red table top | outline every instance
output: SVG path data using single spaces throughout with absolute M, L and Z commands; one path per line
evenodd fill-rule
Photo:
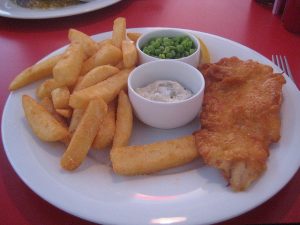
M 113 21 L 118 16 L 126 16 L 128 28 L 141 27 L 153 27 L 158 26 L 186 28 L 214 34 L 233 40 L 249 47 L 269 58 L 275 53 L 286 55 L 297 84 L 300 88 L 300 36 L 286 31 L 283 26 L 279 16 L 272 15 L 272 9 L 261 5 L 252 0 L 225 0 L 221 1 L 211 0 L 125 0 L 109 7 L 85 14 L 63 18 L 40 20 L 24 20 L 4 18 L 0 18 L 0 44 L 1 48 L 0 59 L 1 64 L 0 69 L 1 78 L 0 87 L 0 93 L 1 117 L 5 102 L 9 94 L 8 85 L 16 75 L 25 68 L 31 65 L 52 51 L 68 43 L 67 32 L 70 27 L 80 30 L 90 35 L 111 30 Z M 89 225 L 94 224 L 68 214 L 51 205 L 42 199 L 28 188 L 15 173 L 8 161 L 4 151 L 1 138 L 0 165 L 0 212 L 1 224 L 20 225 L 42 225 L 64 224 Z M 291 181 L 277 194 L 265 203 L 249 212 L 225 222 L 223 224 L 247 224 L 300 222 L 300 172 L 298 171 Z

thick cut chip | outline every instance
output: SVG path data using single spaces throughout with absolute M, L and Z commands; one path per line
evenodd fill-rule
M 67 124 L 65 120 L 62 116 L 57 113 L 54 107 L 52 100 L 48 97 L 45 97 L 41 100 L 40 105 L 42 106 L 59 122 L 65 127 L 67 128 Z
M 97 84 L 92 86 L 73 93 L 70 97 L 69 105 L 74 108 L 82 108 L 86 107 L 89 101 L 94 98 L 102 98 L 105 102 L 109 103 L 110 102 L 119 94 L 120 90 L 124 89 L 127 85 L 127 81 L 129 74 L 131 70 L 127 69 L 125 69 L 103 81 Z
M 84 75 L 94 68 L 98 66 L 105 65 L 111 65 L 113 66 L 119 63 L 122 59 L 122 51 L 118 48 L 111 44 L 107 44 L 109 43 L 105 44 L 92 56 L 85 61 L 84 60 L 80 74 L 83 75 Z
M 46 97 L 51 97 L 51 92 L 55 89 L 61 87 L 62 85 L 55 80 L 56 79 L 51 78 L 44 81 L 40 84 L 36 90 L 36 96 L 41 99 L 45 98 Z
M 68 129 L 68 125 L 66 121 L 61 115 L 57 113 L 55 109 L 51 99 L 48 97 L 46 97 L 41 100 L 40 105 L 44 107 L 61 125 L 67 129 Z M 71 133 L 68 133 L 70 134 L 66 137 L 60 140 L 62 142 L 67 146 L 69 144 L 71 137 Z
M 89 57 L 96 53 L 98 49 L 98 45 L 91 37 L 84 33 L 75 29 L 69 29 L 68 37 L 71 43 L 72 42 L 78 42 L 82 45 L 84 52 L 87 57 Z
M 56 141 L 61 140 L 67 137 L 69 133 L 66 127 L 65 127 L 59 122 L 42 106 L 29 96 L 25 95 L 22 96 L 22 101 L 23 107 L 25 114 L 27 120 L 32 129 L 34 134 L 42 140 L 45 141 Z
M 70 92 L 68 88 L 66 87 L 60 87 L 62 88 L 57 88 L 52 91 L 51 93 L 53 104 L 56 110 L 57 109 L 68 109 L 68 104 L 70 96 Z
M 124 63 L 122 59 L 117 65 L 114 66 L 119 69 L 121 69 L 119 70 L 125 69 Z
M 103 46 L 107 44 L 111 44 L 112 45 L 113 44 L 111 39 L 105 39 L 101 41 L 100 41 L 96 44 L 98 45 L 98 49 L 99 49 Z
M 88 152 L 99 129 L 101 123 L 104 117 L 107 112 L 107 105 L 101 98 L 91 100 L 77 128 L 74 133 L 70 142 L 66 150 L 61 159 L 61 165 L 64 169 L 69 170 L 73 170 L 80 166 L 80 165 L 84 160 Z
M 136 42 L 138 39 L 142 34 L 141 33 L 133 32 L 127 32 L 127 37 L 132 41 L 136 43 Z
M 81 119 L 84 114 L 85 109 L 74 109 L 72 113 L 72 115 L 69 127 L 69 132 L 72 133 L 75 131 Z
M 122 42 L 122 41 L 126 39 L 126 19 L 122 17 L 120 17 L 114 20 L 112 36 L 112 42 L 116 47 L 121 48 Z
M 78 42 L 72 42 L 65 52 L 64 53 L 62 59 L 54 66 L 53 71 L 53 76 L 56 81 L 63 86 L 63 85 L 70 86 L 71 86 L 75 84 L 80 73 L 85 56 L 82 45 Z
M 63 116 L 63 117 L 68 119 L 71 118 L 72 114 L 72 109 L 56 109 L 56 111 L 59 115 Z
M 79 83 L 75 86 L 74 91 L 76 91 L 89 87 L 98 83 L 119 72 L 120 70 L 117 68 L 113 66 L 109 65 L 102 65 L 104 66 L 100 66 L 96 67 L 90 71 L 84 76 L 83 77 Z
M 126 93 L 123 90 L 119 93 L 117 110 L 116 127 L 115 133 L 113 141 L 113 146 L 111 147 L 118 147 L 127 146 L 132 133 L 133 121 L 132 107 L 129 99 Z
M 104 149 L 110 145 L 111 145 L 114 137 L 116 125 L 116 103 L 117 102 L 113 101 L 108 105 L 108 111 L 103 120 L 101 124 L 98 132 L 96 137 L 95 138 L 93 143 L 93 147 L 100 150 Z M 80 109 L 75 109 L 78 110 L 82 110 Z
M 122 40 L 122 45 L 123 61 L 125 68 L 130 68 L 136 65 L 138 60 L 137 50 L 133 42 L 128 40 L 124 40 L 123 42 Z
M 53 67 L 57 64 L 57 62 L 61 59 L 62 55 L 55 55 L 32 66 L 26 69 L 19 74 L 11 83 L 9 87 L 9 90 L 15 90 L 34 82 L 38 80 L 42 79 L 51 75 Z
M 129 176 L 134 175 L 141 175 L 148 174 L 171 168 L 183 165 L 190 162 L 199 157 L 199 154 L 195 145 L 194 137 L 192 135 L 170 140 L 157 142 L 155 143 L 138 146 L 134 146 L 118 147 L 112 149 L 110 154 L 113 168 L 114 172 L 121 175 L 125 175 Z

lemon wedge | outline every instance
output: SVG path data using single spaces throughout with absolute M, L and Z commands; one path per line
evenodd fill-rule
M 209 63 L 210 63 L 210 54 L 208 49 L 204 42 L 198 37 L 198 39 L 200 43 L 201 48 L 201 52 L 200 57 L 201 55 L 200 64 Z

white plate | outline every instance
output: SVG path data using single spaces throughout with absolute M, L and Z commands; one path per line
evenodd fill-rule
M 140 225 L 145 224 L 209 224 L 229 219 L 250 210 L 266 201 L 281 189 L 292 177 L 298 169 L 300 164 L 300 156 L 299 152 L 300 140 L 298 136 L 300 132 L 300 123 L 297 117 L 300 113 L 300 96 L 294 84 L 286 77 L 287 82 L 283 89 L 284 100 L 282 107 L 282 137 L 279 143 L 272 145 L 266 173 L 245 192 L 237 193 L 232 192 L 218 171 L 203 165 L 200 160 L 185 166 L 160 173 L 146 176 L 124 177 L 115 175 L 110 168 L 107 152 L 91 152 L 81 167 L 72 173 L 64 171 L 60 168 L 59 162 L 64 148 L 61 144 L 48 144 L 38 140 L 32 133 L 25 120 L 21 104 L 21 94 L 27 94 L 34 96 L 35 84 L 31 85 L 9 95 L 4 109 L 2 121 L 2 131 L 4 147 L 9 160 L 16 172 L 31 189 L 44 199 L 57 207 L 74 215 L 94 222 L 106 224 Z M 278 70 L 269 60 L 256 52 L 235 42 L 210 34 L 192 31 L 206 43 L 211 53 L 214 62 L 223 57 L 236 56 L 242 59 L 253 59 L 265 64 L 269 64 Z M 148 127 L 136 121 L 134 125 L 134 131 L 131 144 L 149 143 L 153 141 L 172 138 L 191 133 L 198 128 L 198 119 L 186 126 L 173 130 L 161 130 Z M 112 33 L 104 33 L 93 37 L 98 40 L 109 37 Z M 130 30 L 137 32 L 146 32 L 155 28 L 142 28 Z M 59 49 L 54 55 L 63 50 Z
M 44 9 L 31 9 L 20 7 L 13 3 L 9 0 L 0 0 L 0 16 L 12 18 L 27 19 L 38 19 L 55 18 L 81 14 L 97 10 L 103 8 L 121 1 L 122 0 L 95 0 L 87 3 L 60 8 L 42 10 Z

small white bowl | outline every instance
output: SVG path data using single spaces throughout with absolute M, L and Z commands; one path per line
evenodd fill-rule
M 136 45 L 139 57 L 139 64 L 141 64 L 152 61 L 161 60 L 163 60 L 162 59 L 148 55 L 142 51 L 142 47 L 151 39 L 157 37 L 169 37 L 184 36 L 188 36 L 193 42 L 196 48 L 196 51 L 192 54 L 186 57 L 184 57 L 177 59 L 168 59 L 170 60 L 179 61 L 187 63 L 195 67 L 199 66 L 200 58 L 200 45 L 199 41 L 195 36 L 188 32 L 183 31 L 183 30 L 171 28 L 164 28 L 166 29 L 162 29 L 151 31 L 140 36 L 136 43 Z
M 203 100 L 205 81 L 200 71 L 188 64 L 179 61 L 169 60 L 159 60 L 143 64 L 134 69 L 130 74 L 128 80 L 128 91 L 130 100 L 136 116 L 144 123 L 153 127 L 164 129 L 176 128 L 187 124 L 197 116 L 201 110 Z M 171 80 L 179 82 L 184 87 L 192 91 L 193 92 L 193 96 L 187 99 L 176 102 L 160 102 L 147 99 L 136 92 L 136 89 L 143 87 L 157 80 Z

